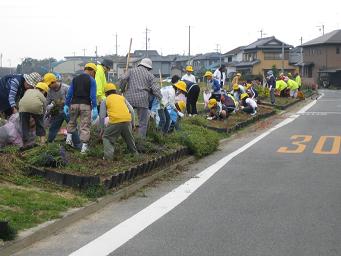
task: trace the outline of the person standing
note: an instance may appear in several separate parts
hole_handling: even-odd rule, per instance
[[[116,140],[121,136],[126,143],[130,152],[137,155],[138,154],[132,132],[132,128],[134,120],[134,111],[132,107],[126,99],[122,96],[117,93],[117,89],[115,84],[109,83],[105,85],[105,94],[106,98],[101,102],[100,111],[100,124],[104,150],[104,159],[109,160],[113,160],[114,154],[114,148]],[[109,119],[107,127],[105,127],[105,122],[104,120],[107,115]]]
[[[69,86],[61,82],[61,78],[57,78],[56,74],[50,73],[44,74],[44,82],[48,85],[49,89],[47,96],[47,115],[51,117],[51,124],[49,129],[47,142],[50,143],[54,141],[64,121],[67,123],[69,122],[69,118],[67,118],[63,110],[63,106],[64,106],[69,87]],[[77,131],[72,134],[72,142],[76,147],[80,147],[81,145],[78,133]]]
[[[221,89],[222,88],[223,88],[225,84],[226,78],[226,67],[223,63],[219,68],[216,69],[213,75],[213,77],[219,81]]]
[[[266,78],[268,87],[270,91],[270,96],[271,104],[275,104],[275,95],[276,81],[275,76],[274,78],[273,72],[274,71],[270,70],[267,72],[267,76]]]
[[[216,100],[220,102],[221,100],[221,87],[220,82],[219,80],[214,78],[212,72],[210,71],[206,71],[204,75],[207,79],[208,85],[211,89],[212,94],[211,98],[215,98]]]
[[[105,89],[104,91],[105,86],[107,83],[106,75],[110,70],[113,66],[113,61],[108,59],[104,59],[101,63],[97,65],[95,80],[96,80],[96,88],[97,86],[96,94],[98,107],[98,111],[101,103],[101,101],[105,99]]]
[[[137,67],[127,71],[120,79],[119,84],[122,92],[127,100],[137,111],[139,128],[138,129],[138,133],[142,138],[146,137],[149,119],[149,99],[154,95],[160,103],[162,97],[160,89],[160,86],[157,82],[154,76],[150,71],[152,70],[152,61],[148,58],[143,58]]]
[[[187,66],[186,67],[186,74],[182,76],[184,77],[181,78],[182,81],[188,82],[187,81],[192,83],[196,83],[196,79],[194,75],[193,74],[193,67],[189,65]]]
[[[72,141],[72,134],[76,132],[77,126],[77,120],[80,116],[80,139],[82,143],[81,153],[84,154],[88,151],[88,143],[90,139],[90,135],[91,119],[95,121],[98,116],[98,113],[96,97],[96,85],[95,76],[97,68],[94,63],[87,63],[84,68],[84,73],[77,76],[72,80],[71,84],[66,97],[64,108],[64,112],[66,117],[70,119],[69,123],[67,125],[67,133],[66,144],[73,146]]]
[[[294,76],[295,80],[295,81],[298,85],[298,89],[300,92],[301,89],[302,81],[300,76],[298,72],[296,72]]]
[[[18,112],[17,102],[22,98],[24,94],[27,89],[33,89],[36,85],[36,84],[42,80],[40,74],[34,72],[28,75],[26,74],[22,75],[18,74],[6,75],[0,79],[0,112],[4,113],[7,118],[13,114]]]

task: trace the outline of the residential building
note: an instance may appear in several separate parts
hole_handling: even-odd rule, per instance
[[[301,71],[303,75],[303,79],[311,83],[315,82],[321,85],[327,85],[332,84],[337,86],[341,86],[341,29],[331,32],[307,42],[302,45],[303,49],[303,62],[299,64]]]
[[[247,75],[256,75],[261,76],[265,75],[267,71],[272,69],[274,67],[285,72],[295,72],[296,68],[295,66],[289,64],[289,51],[293,46],[287,44],[279,40],[273,36],[271,37],[261,38],[243,48],[243,57],[242,61],[235,64],[236,70],[242,72]],[[284,57],[282,53],[282,52],[284,52]]]

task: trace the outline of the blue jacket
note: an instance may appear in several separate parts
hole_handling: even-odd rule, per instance
[[[221,91],[221,88],[220,81],[216,79],[213,78],[210,83],[211,87],[212,85],[213,94],[219,93],[220,95]]]
[[[16,102],[22,98],[24,94],[25,90],[24,85],[25,80],[23,76],[24,75],[13,74],[15,75],[7,75],[1,78],[0,81],[0,112],[4,112],[4,111],[13,107],[16,107]]]
[[[193,83],[193,82],[186,80],[182,80],[186,83],[187,95],[189,93],[194,86],[198,86],[198,84],[197,83]]]
[[[65,102],[65,105],[70,106],[72,103],[77,104],[83,104],[90,103],[90,104],[93,108],[97,106],[96,90],[97,90],[96,86],[96,82],[94,78],[84,73],[78,76],[73,79],[67,94]],[[80,83],[84,82],[86,84],[87,81],[83,80],[86,78],[90,79],[89,90],[90,91],[81,91],[80,87],[82,86],[78,84],[74,84],[77,79],[81,77],[83,79],[79,81],[81,82]],[[84,99],[85,94],[87,97],[86,102],[79,101],[75,102],[74,101],[79,95],[76,94],[82,93],[81,97]]]

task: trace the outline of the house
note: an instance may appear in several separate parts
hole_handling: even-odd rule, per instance
[[[314,82],[323,85],[327,86],[331,84],[338,86],[341,86],[341,29],[331,32],[307,42],[302,45],[303,49],[303,59],[302,63],[299,63],[300,68],[303,75],[302,77],[303,83],[305,79],[307,82]]]
[[[273,67],[284,70],[282,72],[295,72],[296,68],[295,66],[289,64],[289,51],[293,46],[287,44],[279,40],[273,36],[271,37],[261,38],[243,48],[243,56],[242,61],[235,64],[236,70],[242,72],[247,75],[255,75],[259,76],[265,75],[267,71],[273,69]],[[282,52],[284,52],[284,57],[282,53]]]
[[[229,78],[233,76],[233,75],[236,71],[236,64],[242,62],[243,58],[243,50],[245,46],[241,46],[223,54],[224,60],[225,66],[226,64],[226,69],[227,77]]]
[[[199,54],[193,57],[192,61],[194,70],[195,70],[200,73],[204,73],[207,70],[216,67],[220,66],[224,62],[223,57],[223,55],[217,52],[209,52],[211,53]]]
[[[65,60],[60,61],[53,63],[52,64],[52,71],[55,72],[62,74],[74,74],[78,73],[82,71],[84,66],[84,63],[91,62],[92,62],[96,63],[97,57],[93,56],[68,56],[64,57]]]

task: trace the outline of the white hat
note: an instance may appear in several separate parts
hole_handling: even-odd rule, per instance
[[[143,58],[145,59],[142,59],[138,66],[142,65],[143,66],[147,68],[153,69],[152,68],[152,60],[148,58]]]
[[[35,87],[38,82],[42,81],[42,78],[39,73],[35,72],[32,73],[28,75],[26,74],[24,74],[24,78],[27,83],[33,87]]]

